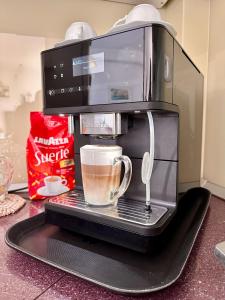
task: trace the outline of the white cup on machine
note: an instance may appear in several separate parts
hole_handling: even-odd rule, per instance
[[[114,27],[119,25],[126,24],[137,21],[146,21],[144,22],[153,21],[161,21],[161,17],[159,12],[154,6],[147,4],[141,4],[136,6],[127,14],[127,15],[117,21],[113,26]]]
[[[82,40],[89,39],[95,37],[96,37],[96,33],[92,27],[86,22],[75,22],[71,24],[67,30],[65,36],[65,40]]]
[[[175,30],[171,24],[163,20],[162,19],[159,10],[154,7],[153,5],[147,4],[141,4],[136,6],[127,14],[127,15],[115,22],[111,30],[109,31],[113,31],[117,28],[118,29],[125,26],[126,27],[130,26],[129,27],[137,25],[141,23],[145,23],[160,24],[164,26],[169,30],[171,34],[175,36],[176,35],[176,31]]]
[[[57,47],[80,41],[88,39],[95,37],[97,35],[95,31],[92,27],[91,25],[86,22],[75,22],[71,24],[66,31],[65,36],[65,40],[58,42],[55,45],[55,47]]]

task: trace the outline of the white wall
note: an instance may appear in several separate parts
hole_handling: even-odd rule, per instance
[[[129,11],[132,6],[125,4],[96,0],[0,0],[0,32],[21,34],[26,35],[38,36],[63,39],[65,31],[72,22],[79,21],[87,21],[95,28],[98,34],[101,34],[108,30],[115,21],[125,15]]]

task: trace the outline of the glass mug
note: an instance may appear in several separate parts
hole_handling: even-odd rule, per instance
[[[114,205],[115,207],[117,204],[118,198],[124,194],[128,187],[131,179],[132,173],[132,164],[130,158],[122,154],[122,149],[120,146],[92,145],[86,145],[80,148],[81,160],[81,166],[83,186],[85,199],[86,203],[93,206],[102,207]],[[121,169],[121,163],[124,163],[125,169],[123,178],[120,185]]]

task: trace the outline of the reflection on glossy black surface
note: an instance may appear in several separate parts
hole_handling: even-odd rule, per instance
[[[127,102],[135,102],[143,100],[143,72],[144,54],[143,50],[144,46],[144,28],[113,35],[109,37],[104,37],[90,41],[85,41],[61,48],[46,52],[42,55],[44,70],[44,85],[46,101],[46,107],[61,107],[63,98],[63,106],[69,107],[72,106],[78,106]]]

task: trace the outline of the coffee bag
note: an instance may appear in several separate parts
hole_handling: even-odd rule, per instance
[[[28,183],[29,196],[32,200],[41,199],[51,196],[57,195],[70,190],[74,188],[75,184],[74,174],[75,170],[74,161],[74,136],[68,133],[68,117],[64,116],[54,116],[44,115],[40,112],[31,112],[30,117],[31,127],[29,136],[27,140],[27,161]]]

